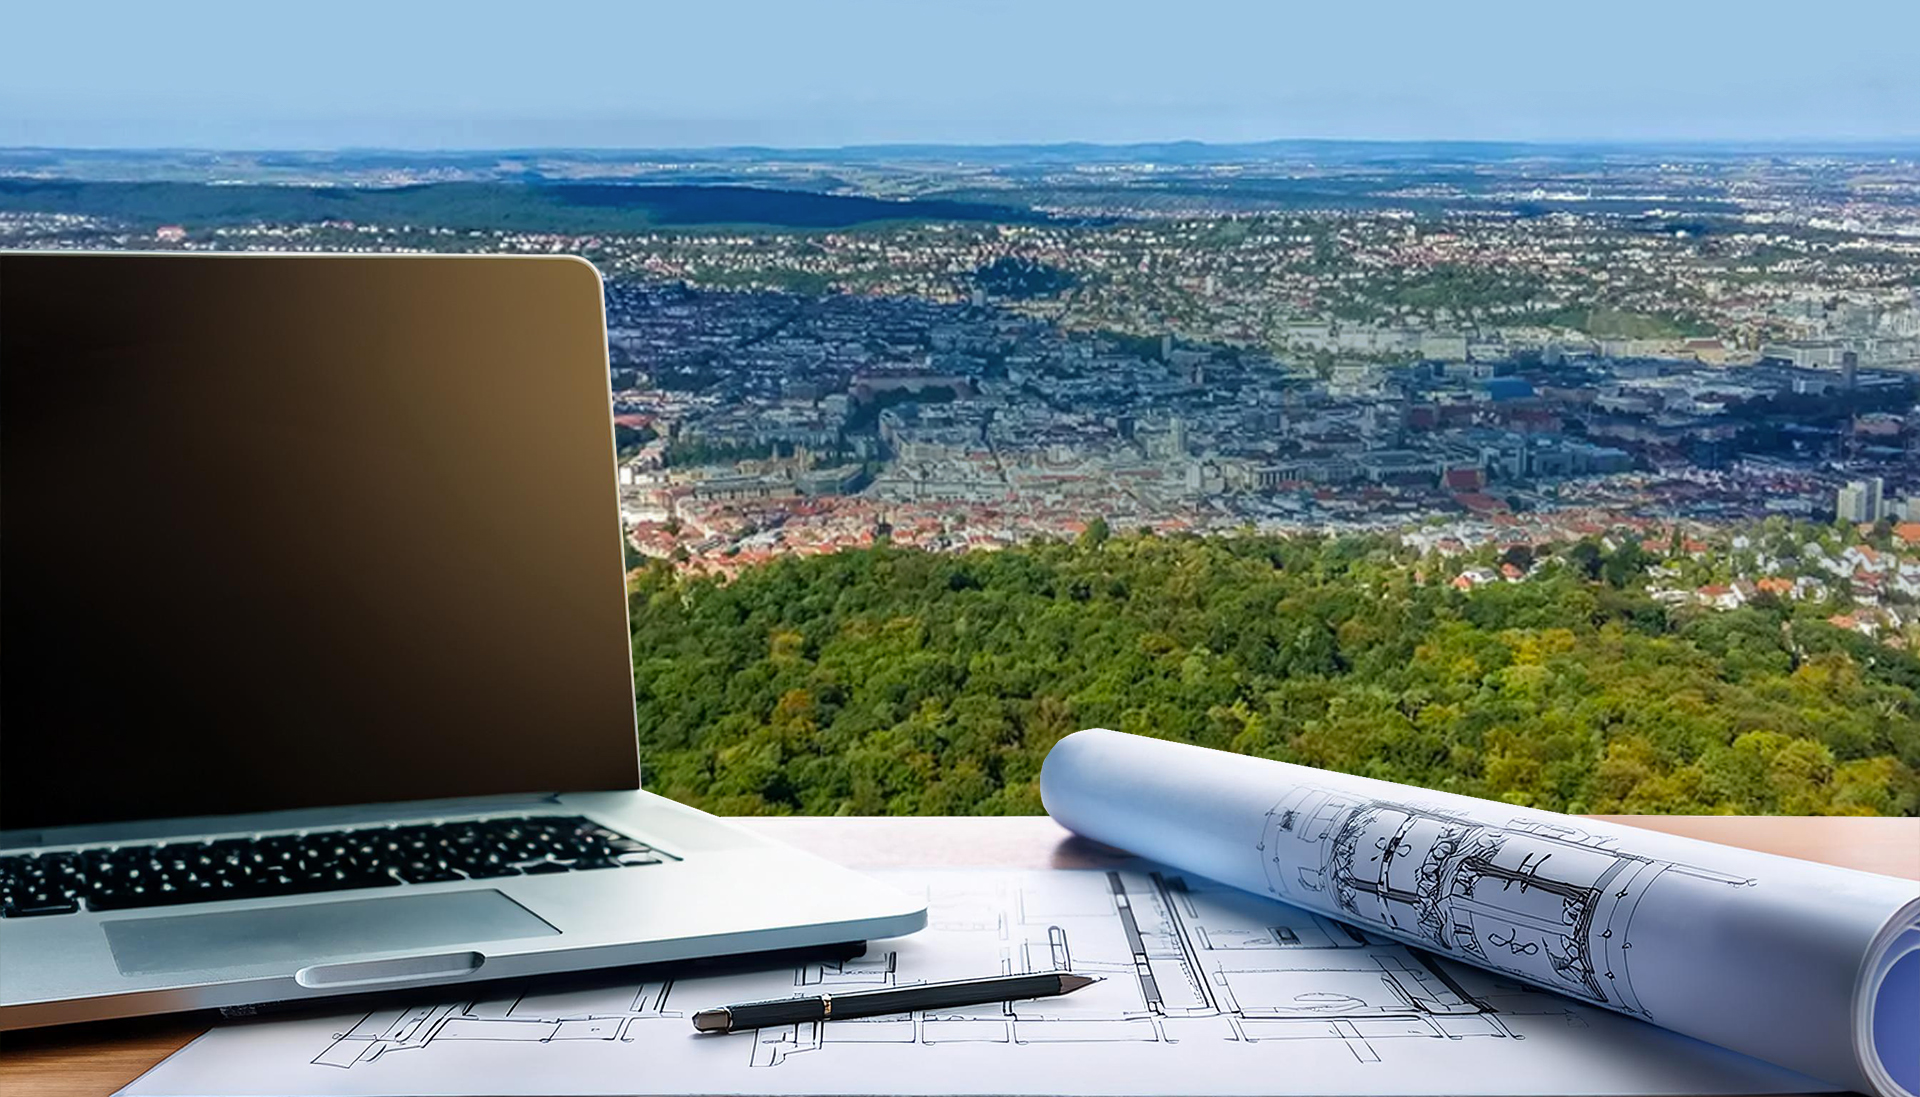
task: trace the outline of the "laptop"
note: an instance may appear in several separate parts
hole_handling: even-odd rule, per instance
[[[560,257],[0,254],[0,835],[0,1029],[863,941],[921,929],[925,902],[642,789],[601,282],[589,263]]]

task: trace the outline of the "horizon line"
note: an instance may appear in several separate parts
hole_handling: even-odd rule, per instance
[[[826,145],[715,144],[709,145],[390,145],[380,144],[227,146],[188,144],[125,145],[119,144],[0,144],[0,153],[289,154],[386,154],[439,155],[589,153],[599,155],[644,154],[709,155],[722,153],[805,154],[841,154],[886,151],[973,151],[1124,150],[1158,148],[1237,150],[1292,146],[1487,147],[1558,149],[1817,151],[1886,150],[1920,151],[1920,134],[1900,136],[1751,138],[1651,137],[1615,138],[1532,138],[1280,137],[1227,141],[1180,138],[1104,141],[1069,139],[1053,141],[889,141]]]

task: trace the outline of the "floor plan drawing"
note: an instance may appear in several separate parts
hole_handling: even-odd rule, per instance
[[[1519,817],[1495,827],[1440,808],[1361,797],[1330,789],[1302,785],[1269,810],[1258,844],[1273,896],[1285,901],[1339,909],[1352,923],[1419,939],[1430,948],[1634,1015],[1650,1017],[1633,990],[1631,931],[1635,906],[1664,873],[1679,873],[1741,889],[1755,881],[1621,852],[1575,827]]]
[[[434,1042],[470,1040],[543,1043],[572,1040],[620,1040],[629,1026],[647,1020],[683,1016],[664,1007],[671,981],[578,993],[542,995],[534,998],[517,996],[364,1013],[311,1061],[316,1065],[347,1068],[399,1051],[423,1048]]]
[[[1070,970],[1104,977],[1104,983],[1069,997],[761,1029],[750,1043],[753,1067],[777,1067],[791,1056],[849,1044],[1044,1043],[1312,1040],[1339,1042],[1360,1062],[1378,1062],[1385,1042],[1406,1039],[1512,1039],[1513,1033],[1489,1000],[1471,994],[1430,956],[1327,918],[1233,890],[1148,870],[1048,875],[1036,882],[990,878],[932,883],[930,934],[975,940],[1003,974]],[[445,1042],[632,1041],[636,1024],[678,1022],[716,1000],[717,986],[668,981],[559,995],[482,1000],[364,1014],[311,1060],[318,1065],[346,1068]],[[902,971],[897,950],[880,949],[854,960],[805,964],[792,970],[789,994],[876,989],[949,977],[946,972]],[[1542,994],[1529,1013],[1567,1012]]]
[[[1287,1093],[1368,1087],[1369,1093],[1419,1092],[1439,1069],[1491,1079],[1489,1092],[1569,1091],[1561,1062],[1584,1062],[1581,1093],[1774,1092],[1762,1066],[1729,1072],[1723,1054],[1621,1017],[1393,942],[1367,928],[1142,863],[1113,871],[900,871],[883,874],[896,885],[924,889],[932,912],[926,931],[876,943],[854,958],[641,982],[613,977],[549,993],[488,997],[218,1029],[176,1058],[200,1068],[182,1088],[207,1097],[270,1090],[290,1095],[489,1092],[823,1094],[954,1092],[954,1077],[993,1093],[1086,1092]],[[845,993],[953,979],[1058,970],[1102,977],[1100,982],[1067,996],[767,1028],[725,1036],[694,1035],[690,1015],[711,1006],[820,992]],[[1592,1068],[1593,1044],[1624,1041],[1631,1051],[1604,1060],[1623,1076],[1610,1084]],[[163,1095],[172,1060],[126,1092]],[[1684,1081],[1648,1086],[1649,1071]]]
[[[784,1026],[759,1033],[756,1063],[776,1064],[787,1056],[844,1042],[1039,1044],[1043,1043],[1316,1040],[1340,1042],[1361,1062],[1379,1061],[1381,1041],[1409,1038],[1512,1038],[1500,1015],[1423,954],[1297,909],[1282,908],[1236,891],[1153,872],[1096,873],[1073,891],[1016,886],[988,894],[958,890],[933,893],[934,932],[980,933],[996,940],[1001,974],[1062,970],[1104,976],[1104,984],[1065,997],[862,1021]],[[866,986],[898,986],[898,972],[874,970]]]

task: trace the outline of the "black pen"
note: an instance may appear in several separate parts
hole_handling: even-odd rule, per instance
[[[793,1023],[885,1015],[927,1009],[977,1005],[995,1002],[1063,995],[1099,981],[1099,977],[1053,972],[926,984],[836,995],[821,995],[740,1004],[697,1011],[693,1018],[694,1027],[701,1032],[723,1033]]]

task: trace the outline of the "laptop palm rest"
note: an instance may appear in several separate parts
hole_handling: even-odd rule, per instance
[[[296,966],[319,982],[333,982],[326,960],[347,960],[390,952],[453,947],[488,941],[554,935],[560,931],[495,889],[302,904],[241,911],[119,919],[103,924],[118,969],[126,976],[273,964]],[[450,971],[419,972],[416,958],[403,958],[390,973],[379,967],[385,961],[363,961],[335,966],[343,983],[435,974],[444,977]],[[438,959],[436,968],[476,970],[482,958],[478,954],[458,953]]]

